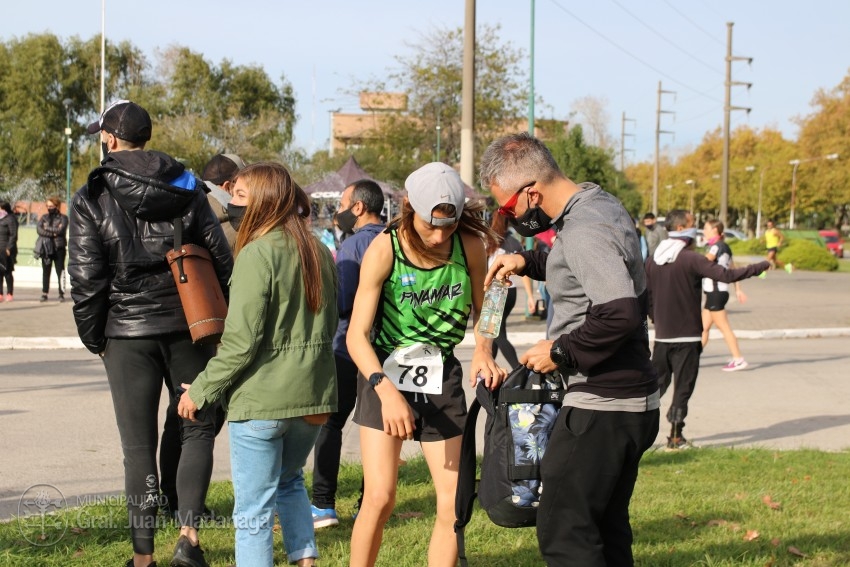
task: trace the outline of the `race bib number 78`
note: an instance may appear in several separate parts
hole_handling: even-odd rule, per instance
[[[409,346],[396,348],[385,361],[383,365],[383,370],[386,375],[395,385],[401,391],[429,394],[442,394],[443,364],[441,351],[437,347],[421,343],[417,343]]]

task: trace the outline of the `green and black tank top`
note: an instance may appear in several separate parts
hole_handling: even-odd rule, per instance
[[[415,266],[405,255],[398,240],[397,228],[391,228],[390,233],[393,250],[393,266],[390,275],[384,283],[375,322],[374,346],[387,353],[398,347],[421,343],[433,345],[441,349],[444,358],[453,352],[454,347],[464,338],[472,305],[471,281],[460,235],[456,231],[452,236],[451,261],[446,265],[428,269]]]

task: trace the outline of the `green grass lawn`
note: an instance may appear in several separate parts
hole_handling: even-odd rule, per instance
[[[644,566],[748,566],[757,567],[850,565],[850,453],[729,449],[700,449],[674,453],[656,452],[645,455],[631,508],[636,564]],[[125,511],[120,504],[70,508],[47,522],[59,520],[59,527],[43,531],[49,543],[64,530],[64,536],[54,545],[39,547],[29,542],[41,534],[39,522],[13,520],[0,526],[0,566],[63,566],[122,565],[131,555]],[[397,508],[386,529],[378,565],[420,567],[426,564],[427,544],[434,513],[432,492],[425,462],[418,458],[402,467]],[[534,528],[507,529],[494,526],[478,507],[467,530],[466,547],[471,566],[516,567],[543,565],[537,552]],[[322,566],[347,566],[354,507],[360,482],[360,466],[346,465],[341,472],[338,508],[341,525],[317,531]],[[206,502],[222,516],[220,525],[203,531],[201,536],[208,560],[214,567],[233,564],[233,532],[228,523],[234,500],[229,482],[214,483]],[[156,558],[160,566],[168,565],[178,529],[166,521],[156,536]],[[277,527],[276,563],[286,565]]]

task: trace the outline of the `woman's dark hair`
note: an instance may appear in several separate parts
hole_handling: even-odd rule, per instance
[[[238,234],[234,251],[237,255],[246,245],[273,230],[279,229],[295,240],[299,253],[303,284],[308,307],[313,313],[317,313],[323,305],[320,253],[321,244],[311,231],[306,218],[310,214],[311,206],[309,197],[292,179],[287,169],[282,165],[271,162],[259,162],[245,167],[234,176],[233,182],[242,179],[249,190],[247,207]]]

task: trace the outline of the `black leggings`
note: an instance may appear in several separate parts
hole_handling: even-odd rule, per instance
[[[5,269],[0,277],[0,295],[3,295],[4,289],[4,280],[5,282],[7,291],[5,292],[12,296],[14,292],[14,279],[13,272],[14,264],[12,256],[5,256],[5,250],[0,249],[0,262],[4,265]]]
[[[511,369],[515,368],[519,366],[519,362],[515,347],[510,342],[507,337],[507,323],[508,317],[515,306],[517,299],[517,289],[513,287],[509,288],[503,315],[501,327],[497,338],[493,339],[492,348],[492,356],[495,360],[500,348],[504,357],[508,362]]]
[[[171,378],[171,388],[175,390],[183,383],[191,383],[214,355],[215,347],[211,345],[193,345],[188,332],[133,339],[109,339],[103,360],[105,365],[124,455],[125,488],[134,553],[153,554],[157,511],[160,502],[156,455],[158,438],[158,408],[164,376]],[[176,477],[179,500],[178,520],[181,526],[199,526],[212,471],[216,413],[215,404],[198,412],[195,421],[181,420],[182,451]]]
[[[55,255],[48,258],[42,258],[43,279],[42,280],[42,294],[47,295],[48,293],[51,274],[51,268],[55,266],[55,271],[57,276],[59,296],[64,298],[64,277],[66,248],[57,248]]]
[[[330,416],[327,422],[322,426],[314,448],[313,505],[321,509],[335,509],[342,444],[342,431],[356,404],[358,369],[352,361],[335,353],[338,391],[338,410]]]

